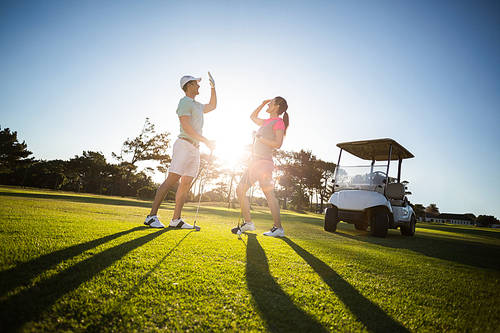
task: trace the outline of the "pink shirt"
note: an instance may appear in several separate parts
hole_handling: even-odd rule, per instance
[[[285,130],[285,125],[282,119],[283,118],[277,117],[275,118],[266,119],[261,127],[263,127],[265,126],[272,121],[277,120],[273,126],[273,130]]]

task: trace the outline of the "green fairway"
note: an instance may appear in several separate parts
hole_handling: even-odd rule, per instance
[[[403,237],[398,230],[391,230],[386,239],[374,238],[366,232],[356,231],[352,225],[341,223],[336,234],[324,232],[321,215],[281,212],[287,238],[278,239],[261,236],[272,224],[268,210],[259,208],[252,212],[258,231],[238,237],[229,233],[239,215],[238,211],[214,206],[202,206],[198,220],[202,231],[151,229],[142,225],[151,204],[147,202],[124,198],[0,187],[0,331],[83,331],[269,331],[275,332],[338,331],[455,331],[498,332],[500,325],[500,230],[418,223],[415,237]],[[174,204],[166,202],[158,213],[165,223],[169,222]],[[190,203],[185,206],[184,217],[191,223],[197,206]]]

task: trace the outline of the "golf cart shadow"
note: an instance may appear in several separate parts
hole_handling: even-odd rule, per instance
[[[371,236],[369,232],[348,230],[347,229],[337,230],[334,234],[345,238],[390,248],[407,250],[419,253],[429,257],[475,267],[484,268],[500,271],[500,246],[496,245],[464,240],[464,238],[459,236],[445,236],[438,234],[430,234],[421,232],[412,237],[407,237],[395,232],[388,233],[386,238],[380,238]]]

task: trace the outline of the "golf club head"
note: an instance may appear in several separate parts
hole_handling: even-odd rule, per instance
[[[242,234],[240,227],[234,227],[236,228],[232,228],[231,231],[234,234],[238,235],[238,236]]]
[[[201,228],[200,227],[196,225],[196,221],[194,221],[193,226],[194,231],[196,231],[196,232],[201,230]]]

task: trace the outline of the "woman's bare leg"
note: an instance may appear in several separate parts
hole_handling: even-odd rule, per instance
[[[261,187],[266,197],[268,204],[270,210],[273,218],[274,226],[278,228],[282,228],[280,216],[280,210],[279,203],[275,195],[274,191],[274,187],[271,179],[266,179],[261,180],[260,183]]]
[[[236,188],[236,190],[237,196],[239,200],[241,212],[243,217],[244,221],[247,222],[251,221],[250,211],[248,198],[247,198],[246,194],[250,186],[249,186],[247,181],[244,176]]]

